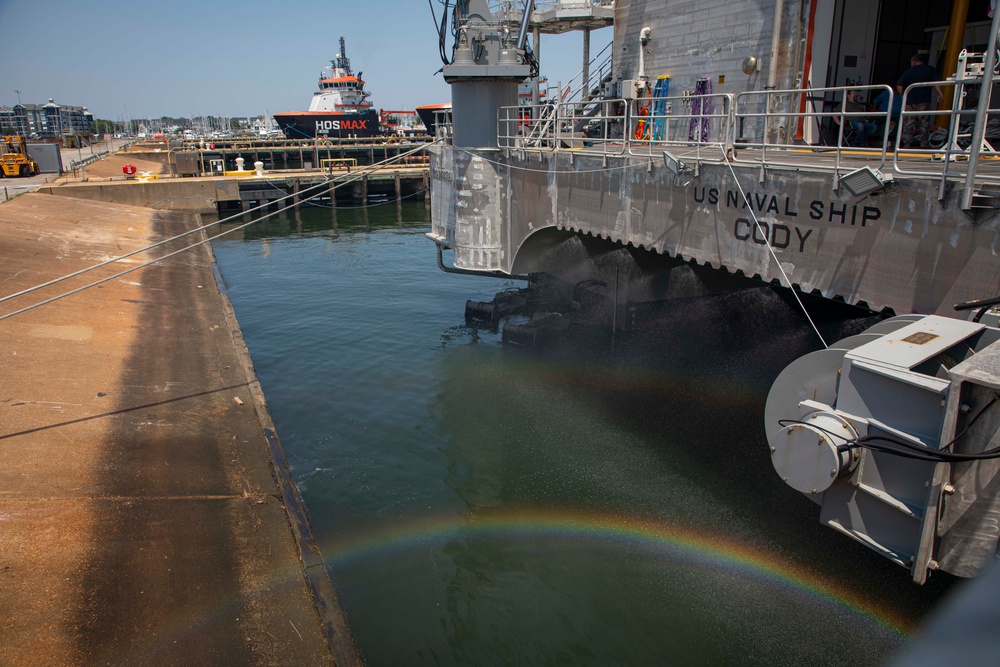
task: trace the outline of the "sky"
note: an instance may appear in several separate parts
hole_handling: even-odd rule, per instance
[[[362,72],[376,109],[411,109],[419,105],[450,101],[450,92],[440,74],[433,74],[442,66],[428,0],[217,0],[154,2],[43,0],[0,0],[0,24],[3,28],[3,56],[0,65],[0,106],[13,106],[19,100],[24,103],[46,103],[50,97],[58,103],[88,107],[95,117],[116,120],[123,118],[193,117],[202,115],[245,116],[307,109],[320,72],[338,51],[339,36],[344,36],[354,72]],[[569,80],[582,66],[582,32],[542,37],[541,72],[552,83]],[[614,37],[610,27],[592,33],[591,53],[595,55]],[[440,19],[440,0],[432,0]]]

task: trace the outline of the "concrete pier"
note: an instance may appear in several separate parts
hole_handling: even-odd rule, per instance
[[[208,244],[194,250],[34,310],[0,322],[4,342],[0,406],[0,665],[134,664],[183,665],[285,664],[356,664],[360,662],[340,607],[312,540],[229,302],[217,288]],[[199,224],[195,215],[32,193],[0,205],[0,295],[8,295],[163,239]],[[145,254],[0,305],[0,316],[147,260]]]
[[[261,180],[250,170],[246,174],[187,178],[160,178],[149,180],[90,180],[86,182],[67,180],[41,186],[39,192],[84,199],[115,202],[157,209],[211,214],[241,211],[301,192],[301,200],[323,195],[342,205],[357,206],[367,204],[369,195],[391,199],[424,198],[427,190],[428,170],[426,166],[386,169],[363,175],[343,170],[334,172],[290,172],[267,174]]]

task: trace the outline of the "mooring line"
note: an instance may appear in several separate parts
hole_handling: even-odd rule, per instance
[[[829,347],[812,318],[805,307],[799,295],[782,266],[773,247],[768,239],[767,234],[763,229],[741,185],[730,161],[726,158],[725,162],[729,169],[745,204],[750,213],[755,225],[771,255],[778,269],[781,274],[820,341],[827,350]],[[726,147],[721,143],[717,145],[726,157]]]
[[[600,169],[548,170],[525,167],[490,159],[478,153],[466,149],[454,148],[456,150],[478,158],[488,163],[515,171],[520,171],[536,173],[573,174],[604,173],[603,172],[628,169],[635,166],[627,162],[619,166],[598,168]],[[611,158],[637,157],[632,155],[625,154],[580,153],[567,151],[561,154],[573,156],[599,158],[605,157]],[[536,153],[558,153],[555,151],[539,151],[532,149],[504,148],[513,152],[522,151]]]
[[[307,188],[303,192],[294,193],[248,210],[213,222],[126,254],[46,282],[7,296],[0,298],[1,302],[22,296],[86,273],[140,253],[150,250],[193,233],[205,230],[270,206],[275,203],[296,197],[302,198],[304,192],[333,183],[333,178]],[[175,251],[61,294],[0,316],[1,321],[54,302],[146,267],[242,229],[280,213],[283,209],[266,213],[260,217],[227,230],[221,231],[216,235],[197,242]],[[336,183],[327,190],[332,192],[341,187],[353,183],[370,174],[380,170],[401,159],[424,150],[437,143],[439,139],[370,166],[366,169],[357,172],[350,178]]]
[[[414,192],[408,195],[402,196],[397,199],[390,199],[371,204],[365,204],[358,206],[329,206],[319,203],[315,203],[311,200],[321,197],[323,193],[317,195],[313,195],[301,202],[302,205],[307,205],[315,208],[345,210],[354,210],[372,208],[393,204],[429,191],[429,187]],[[285,191],[266,178],[262,179],[274,189],[280,191]]]

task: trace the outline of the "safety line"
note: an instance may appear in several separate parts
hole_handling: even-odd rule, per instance
[[[222,237],[278,214],[284,209],[280,209],[265,214],[258,218],[224,231],[175,251],[75,289],[0,316],[0,321],[10,318],[128,274]],[[0,298],[0,302],[24,295],[94,270],[191,234],[229,221],[293,197],[302,197],[302,193],[332,183],[333,179],[329,179],[298,193],[294,193],[232,216],[208,224],[146,247],[33,287],[12,295]],[[353,177],[335,184],[327,190],[332,192],[341,187],[356,182],[364,176],[382,169],[400,159],[425,149],[437,141],[417,147],[412,150],[371,166],[367,170],[356,172]]]
[[[384,202],[380,202],[372,204],[366,204],[358,206],[329,206],[322,204],[313,202],[312,200],[320,197],[323,193],[311,196],[300,203],[303,205],[307,205],[315,208],[345,210],[354,210],[370,208],[374,208],[391,204],[414,197],[418,195],[429,191],[429,188],[422,189],[401,197],[397,200],[393,199]],[[262,179],[274,189],[280,191],[284,190],[266,178]]]
[[[768,240],[738,179],[732,165],[726,157],[726,150],[723,144],[711,144],[717,145],[723,154],[723,160],[731,172],[742,197],[748,208],[758,231],[764,239],[767,247],[776,264],[779,271],[784,278],[799,305],[816,334],[825,348],[829,347],[804,305],[777,257],[774,249]],[[556,171],[527,168],[491,160],[471,151],[460,149],[464,152],[477,157],[487,162],[515,170],[545,173],[589,173],[599,171],[608,171],[612,169],[590,170]],[[625,164],[618,168],[622,169],[634,167],[634,164]],[[607,156],[610,157],[627,157],[623,156]]]
[[[455,150],[477,157],[488,163],[517,171],[552,174],[576,174],[599,173],[636,167],[634,163],[628,163],[618,166],[598,169],[576,170],[549,170],[524,167],[487,158],[478,153],[466,149],[456,148]],[[524,149],[525,151],[532,152],[570,155],[594,158],[622,158],[629,157],[642,159],[646,156],[639,156],[624,154],[619,155],[547,151],[531,151],[531,149]],[[515,152],[523,149],[513,148],[509,149],[495,149],[498,150],[509,150]]]
[[[794,288],[791,281],[783,268],[779,259],[767,236],[755,214],[753,208],[740,183],[731,163],[727,160],[725,160],[746,206],[750,213],[755,225],[771,255],[778,269],[788,286],[813,329],[825,348],[828,349],[829,347],[812,318],[805,307],[798,293]],[[717,144],[724,156],[726,153],[726,147],[722,144]]]
[[[305,192],[327,185],[333,181],[332,177],[324,181],[306,188],[298,193],[293,193],[257,206],[237,214],[201,226],[136,250],[32,287],[0,298],[0,303],[22,296],[69,279],[172,242],[176,240],[253,212],[266,208],[275,203],[283,201],[297,196],[301,198]],[[356,173],[363,176],[378,170],[402,158],[417,153],[438,141],[434,141],[370,166],[367,170]],[[358,178],[353,178],[342,184],[355,182]],[[271,184],[266,178],[264,180]]]

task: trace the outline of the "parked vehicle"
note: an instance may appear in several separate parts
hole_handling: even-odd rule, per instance
[[[35,160],[28,156],[25,137],[16,135],[5,135],[0,142],[0,150],[2,154],[0,158],[0,175],[7,177],[32,176],[39,173],[39,165]]]

